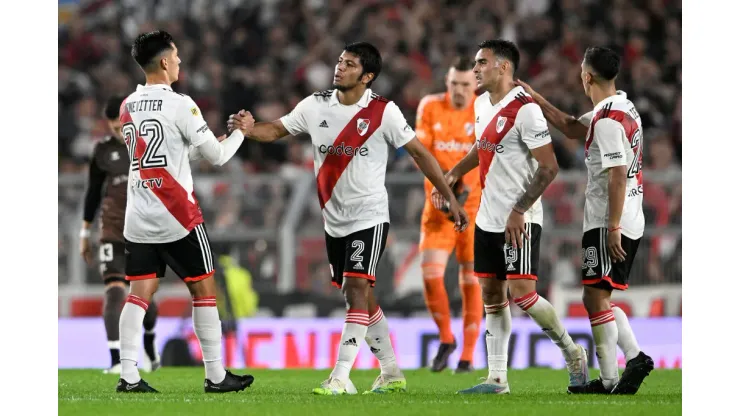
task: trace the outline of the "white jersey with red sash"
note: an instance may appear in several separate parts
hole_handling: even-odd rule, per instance
[[[415,137],[414,130],[409,126],[397,105],[367,89],[359,101],[352,105],[344,105],[339,102],[336,90],[317,92],[301,101],[290,113],[280,119],[289,133],[295,135],[302,133],[309,134],[313,143],[314,165],[319,200],[325,223],[325,230],[331,237],[342,237],[384,222],[390,222],[385,178],[388,156],[388,143],[395,148],[402,147]]]
[[[484,231],[499,233],[504,232],[508,217],[513,207],[525,192],[539,165],[529,150],[546,145],[551,142],[548,126],[541,109],[523,89],[517,86],[510,91],[499,103],[491,104],[488,91],[479,96],[474,103],[476,119],[475,125],[476,145],[478,149],[481,185],[483,189],[480,206],[475,224]],[[525,214],[525,222],[542,225],[543,215],[541,200],[539,198]]]

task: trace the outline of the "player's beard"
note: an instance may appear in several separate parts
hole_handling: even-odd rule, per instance
[[[342,85],[334,83],[331,87],[338,90],[338,91],[345,92],[350,90],[356,87],[359,83],[359,78],[362,76],[360,75],[356,81],[350,85]]]

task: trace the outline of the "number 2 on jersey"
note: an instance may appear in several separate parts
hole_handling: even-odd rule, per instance
[[[631,164],[629,168],[627,173],[627,177],[630,178],[637,176],[640,172],[642,168],[642,133],[640,129],[637,129],[633,135],[631,139],[631,146],[634,156]]]
[[[127,123],[123,125],[122,132],[126,143],[129,149],[129,155],[131,162],[131,171],[137,171],[140,169],[145,169],[167,167],[167,161],[166,156],[157,154],[161,146],[164,139],[164,130],[160,122],[154,119],[148,119],[142,121],[139,126],[140,137],[148,141],[147,145],[141,160],[136,157],[137,137],[137,131],[133,123]]]

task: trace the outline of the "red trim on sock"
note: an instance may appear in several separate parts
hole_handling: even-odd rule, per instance
[[[345,323],[353,323],[361,325],[368,326],[369,324],[368,310],[349,309],[346,314]]]
[[[381,309],[378,304],[375,311],[369,319],[369,323],[368,326],[372,326],[379,322],[383,317],[384,315],[382,309]]]
[[[589,319],[592,327],[598,326],[615,320],[615,318],[612,310],[610,308],[609,310],[601,311],[593,315],[589,316]]]
[[[135,295],[131,294],[129,294],[126,300],[127,303],[131,303],[140,307],[146,311],[148,309],[149,303],[143,299]]]
[[[535,290],[519,298],[514,299],[515,303],[523,310],[526,311],[532,306],[539,300],[539,296]]]
[[[216,307],[217,305],[216,296],[206,296],[204,297],[194,297],[193,300],[193,307]]]
[[[485,312],[488,314],[496,313],[504,309],[509,306],[509,302],[508,299],[505,303],[497,305],[484,305]]]

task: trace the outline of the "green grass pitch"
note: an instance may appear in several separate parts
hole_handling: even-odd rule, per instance
[[[656,370],[646,379],[636,396],[575,396],[566,394],[567,374],[564,370],[534,369],[509,371],[509,382],[513,394],[501,396],[484,395],[476,396],[454,394],[458,390],[477,384],[479,378],[487,375],[485,370],[455,376],[448,371],[435,374],[426,369],[405,372],[410,391],[401,394],[340,396],[314,396],[309,392],[328,376],[330,370],[251,370],[234,372],[254,374],[256,381],[251,387],[241,393],[207,394],[203,392],[203,368],[166,368],[151,374],[141,374],[161,394],[116,394],[117,376],[103,374],[98,370],[58,370],[58,409],[60,415],[86,416],[151,414],[156,415],[322,415],[451,415],[459,413],[464,416],[481,415],[628,415],[681,415],[681,370]],[[378,371],[353,370],[351,378],[360,393],[370,387]],[[592,376],[598,376],[597,370],[592,370]]]

